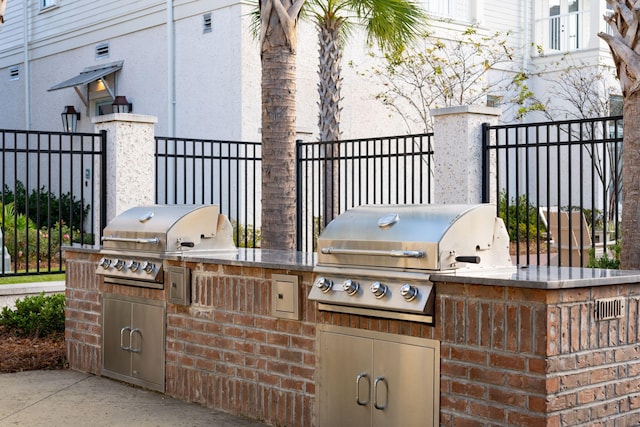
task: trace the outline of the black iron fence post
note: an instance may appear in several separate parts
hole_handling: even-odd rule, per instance
[[[100,181],[100,209],[99,230],[96,242],[96,244],[100,244],[102,240],[102,233],[107,224],[106,225],[107,213],[107,190],[108,186],[107,179],[107,173],[106,173],[108,164],[107,147],[107,130],[101,130],[100,135],[101,168],[99,177]]]
[[[488,148],[490,141],[490,134],[489,123],[483,123],[481,128],[482,136],[482,177],[483,175],[481,195],[482,199],[482,203],[490,203],[490,172],[489,168],[490,162],[490,152]]]
[[[300,160],[302,157],[302,140],[298,139],[296,142],[296,155],[295,159],[296,163],[296,230],[296,250],[301,251],[303,246],[302,237],[302,225],[303,221],[302,218],[303,215],[302,210],[302,195],[303,193],[301,176],[303,176],[302,171],[302,164]]]

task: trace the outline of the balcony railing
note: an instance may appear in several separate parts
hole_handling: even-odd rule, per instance
[[[590,23],[590,13],[587,11],[577,11],[548,17],[536,20],[536,41],[546,51],[558,51],[562,52],[573,51],[587,48],[591,34]]]

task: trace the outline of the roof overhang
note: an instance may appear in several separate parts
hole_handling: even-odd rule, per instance
[[[74,88],[86,106],[88,106],[88,100],[86,94],[87,91],[81,91],[79,87],[85,87],[91,83],[96,81],[101,80],[107,90],[113,99],[115,99],[115,92],[104,78],[105,77],[122,69],[124,61],[118,61],[116,62],[110,63],[92,67],[88,67],[82,70],[78,75],[57,84],[49,88],[48,91],[52,91],[72,87]]]

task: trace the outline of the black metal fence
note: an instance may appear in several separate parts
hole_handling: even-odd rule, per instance
[[[261,186],[261,143],[156,137],[156,204],[216,204],[220,206],[220,211],[229,217],[234,227],[234,239],[237,245],[243,247],[255,247],[259,243]]]
[[[338,213],[357,205],[368,203],[430,203],[431,169],[431,135],[412,135],[369,139],[347,140],[329,144],[325,143],[297,141],[298,250],[313,251],[316,236],[322,228],[322,217],[326,218],[326,199],[320,196],[326,193],[328,164],[334,172],[341,188],[336,197]],[[156,137],[156,204],[191,204],[208,203],[220,205],[220,210],[230,218],[234,227],[234,239],[239,247],[258,247],[260,238],[261,166],[261,143]]]
[[[484,155],[483,164],[485,179],[483,187],[483,200],[497,202],[499,215],[504,218],[509,230],[516,262],[521,265],[538,264],[554,264],[581,266],[593,265],[596,258],[607,260],[615,259],[619,235],[622,183],[622,116],[604,118],[499,126],[483,126]]]
[[[325,225],[333,216],[353,207],[365,204],[407,204],[430,203],[433,183],[432,172],[432,134],[422,134],[366,139],[343,140],[335,143],[298,141],[297,146],[298,236],[297,250],[308,252],[314,251],[316,238]],[[328,188],[338,188],[335,192],[327,191]]]
[[[64,272],[64,261],[61,246],[77,243],[94,243],[104,225],[95,223],[95,218],[106,218],[104,210],[105,206],[94,186],[94,181],[106,184],[102,171],[106,170],[105,142],[107,133],[92,134],[6,130],[0,130],[0,185],[2,189],[0,196],[0,223],[3,229],[0,244],[4,260],[0,265],[0,275],[20,275]],[[100,214],[94,215],[96,209]]]
[[[538,264],[587,265],[589,258],[584,254],[598,255],[598,250],[619,239],[621,178],[622,116],[597,119],[483,127],[483,200],[497,204],[498,215],[504,219],[512,239],[514,259],[519,265]],[[0,274],[34,274],[65,271],[60,246],[72,243],[93,243],[105,225],[105,204],[100,200],[106,193],[107,183],[99,171],[106,170],[105,134],[75,134],[0,130],[0,165],[2,244],[11,263],[0,263]],[[324,142],[297,142],[298,251],[315,251],[315,239],[330,218],[349,208],[364,204],[430,204],[434,184],[432,134]],[[242,142],[156,137],[156,204],[218,204],[234,225],[234,236],[237,246],[259,247],[261,220],[261,143]],[[102,189],[96,194],[96,179]]]

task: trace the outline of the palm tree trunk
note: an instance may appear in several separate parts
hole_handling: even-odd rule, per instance
[[[621,257],[621,269],[640,269],[640,222],[640,189],[638,185],[640,181],[640,123],[637,119],[640,112],[640,91],[635,91],[625,95],[623,116],[624,128],[624,140],[622,154],[622,161],[624,169],[622,176],[622,187],[624,195],[622,201],[621,235],[623,235]]]
[[[340,139],[340,118],[341,108],[339,104],[342,100],[341,91],[342,80],[341,75],[341,68],[342,50],[340,32],[340,22],[333,20],[324,20],[319,28],[319,51],[320,55],[318,92],[320,101],[319,124],[319,140],[328,143],[324,145],[323,178],[324,189],[323,194],[323,224],[326,225],[339,214],[339,198],[340,194],[339,177],[339,145],[331,143]]]
[[[298,14],[305,0],[260,0],[261,19],[262,69],[262,212],[261,247],[269,249],[291,250],[296,248],[296,166],[295,162],[296,110],[296,35]]]
[[[296,57],[288,48],[273,51],[264,52],[262,62],[262,191],[262,225],[261,240],[263,248],[276,249],[296,249],[296,227],[295,133],[296,125],[295,93]]]

